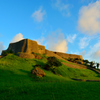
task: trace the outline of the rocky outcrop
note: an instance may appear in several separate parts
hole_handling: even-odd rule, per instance
[[[24,53],[22,52],[16,55],[20,56],[18,57],[25,58],[32,59],[36,57],[32,54]]]
[[[43,70],[38,67],[37,67],[31,71],[31,74],[33,74],[37,76],[41,77],[45,76],[45,74]]]
[[[0,56],[1,59],[3,57],[1,56]]]

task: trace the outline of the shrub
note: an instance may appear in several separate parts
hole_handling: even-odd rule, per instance
[[[2,54],[2,56],[6,56],[11,53],[13,53],[13,51],[11,50],[6,50],[8,51],[3,51]]]
[[[62,63],[55,57],[48,57],[47,60],[48,60],[47,64],[50,66],[56,66],[57,67],[62,65]]]
[[[42,54],[42,58],[49,58],[45,55],[47,54]]]
[[[37,55],[42,55],[39,53],[32,52],[32,54]]]
[[[90,62],[88,60],[83,60],[83,61],[86,65]]]
[[[45,64],[45,65],[44,69],[47,70],[51,69],[50,68],[48,64]]]
[[[56,73],[56,68],[62,65],[62,63],[55,57],[48,57],[47,60],[47,62],[44,68],[44,69],[49,70],[50,70],[54,73]]]

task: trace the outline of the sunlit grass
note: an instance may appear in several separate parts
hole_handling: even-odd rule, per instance
[[[42,60],[34,59],[26,59],[20,58],[14,55],[11,55],[11,54],[1,59],[0,60],[0,100],[40,100],[86,100],[92,100],[96,99],[99,100],[100,98],[99,94],[100,88],[100,83],[98,82],[77,82],[73,80],[72,79],[72,78],[91,79],[100,79],[98,74],[88,69],[78,69],[70,68],[67,66],[63,65],[57,68],[57,73],[56,75],[51,72],[52,71],[47,71],[43,69],[45,73],[45,76],[42,78],[37,77],[33,75],[31,75],[31,70],[33,69],[34,65],[38,64],[42,66],[41,69],[45,64],[48,61],[45,59],[40,59]]]

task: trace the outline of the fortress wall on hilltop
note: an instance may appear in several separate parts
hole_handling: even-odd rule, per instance
[[[83,60],[82,56],[81,55],[69,54],[64,53],[60,52],[56,52],[50,51],[45,49],[45,46],[39,45],[38,44],[36,41],[31,40],[27,39],[23,39],[23,40],[13,43],[10,43],[8,49],[7,50],[3,50],[2,53],[6,52],[7,51],[11,50],[15,53],[17,53],[15,54],[19,53],[17,54],[23,58],[25,57],[26,58],[34,58],[34,55],[33,57],[32,52],[36,53],[45,54],[50,57],[51,56],[53,56],[59,59],[63,59],[64,60],[63,58],[78,58]]]
[[[25,47],[22,45],[26,44],[26,40],[23,40],[15,43],[10,43],[8,49],[6,50],[11,50],[15,53],[21,52],[25,52],[27,50],[23,48]]]
[[[67,58],[79,58],[79,59],[83,60],[83,57],[81,55],[69,54],[58,52],[53,52],[56,54],[60,56],[60,57]]]
[[[45,46],[39,45],[38,44],[38,49],[40,54],[45,54]]]
[[[37,42],[35,41],[34,41],[27,39],[27,48],[26,53],[33,53],[31,52],[39,53],[38,46]]]
[[[20,41],[15,43],[10,43],[10,44],[7,50],[11,50],[15,53],[21,52],[25,53],[30,54],[33,52],[43,54],[45,53],[45,46],[39,45],[38,45],[36,41],[33,41],[28,39],[24,39]]]
[[[54,53],[53,51],[45,50],[45,52],[46,56],[50,57],[53,56],[59,59],[65,60],[62,58],[62,57]]]

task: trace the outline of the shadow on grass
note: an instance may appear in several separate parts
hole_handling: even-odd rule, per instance
[[[44,67],[46,63],[43,62],[43,61],[35,59],[36,65],[41,65],[39,66],[43,68],[44,68]],[[33,65],[33,69],[34,67],[35,65]]]
[[[42,81],[43,79],[42,77],[38,77],[38,76],[31,74],[31,71],[26,71],[22,69],[18,70],[27,74],[31,81],[39,82],[39,81]],[[33,66],[34,67],[34,66]],[[34,68],[33,69],[34,69]]]
[[[13,71],[0,69],[0,76],[5,75],[14,74],[14,72]]]

